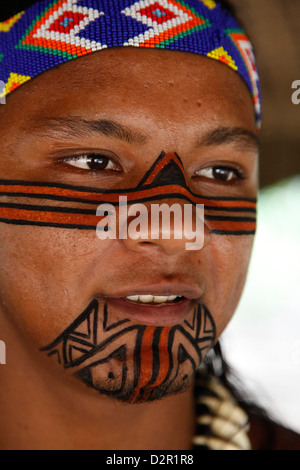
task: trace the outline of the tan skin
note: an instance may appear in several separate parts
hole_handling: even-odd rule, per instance
[[[1,368],[0,410],[2,435],[0,440],[3,449],[190,449],[194,428],[193,389],[191,385],[181,393],[169,396],[155,402],[136,405],[124,404],[89,389],[50,361],[39,349],[52,341],[67,327],[95,296],[112,295],[120,288],[129,290],[146,283],[160,284],[185,281],[201,292],[200,301],[209,306],[219,337],[233,314],[243,289],[253,241],[253,237],[210,236],[207,229],[204,249],[190,253],[173,240],[156,240],[146,246],[139,241],[116,240],[100,243],[94,233],[46,228],[20,227],[2,224],[0,232],[0,324],[1,338],[7,345],[7,365]],[[8,96],[7,106],[1,108],[0,119],[2,154],[0,165],[1,178],[45,182],[57,182],[99,188],[130,188],[136,185],[161,152],[176,152],[180,155],[191,190],[209,196],[227,196],[241,198],[255,198],[257,193],[258,149],[255,140],[256,131],[253,106],[250,93],[240,77],[222,64],[195,55],[162,51],[143,51],[128,48],[95,53],[46,72]],[[144,137],[137,142],[95,133],[85,133],[73,127],[69,136],[59,134],[57,129],[45,127],[47,119],[76,117],[88,120],[109,119]],[[102,152],[116,164],[108,170],[92,171],[85,167],[74,166],[76,156],[92,152]],[[208,132],[226,127],[243,129],[244,134],[210,146],[203,141]],[[229,184],[214,176],[210,169],[226,166]]]

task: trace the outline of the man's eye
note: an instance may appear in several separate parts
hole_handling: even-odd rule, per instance
[[[220,167],[210,167],[199,170],[196,172],[196,176],[198,176],[215,180],[220,182],[227,183],[231,183],[237,180],[238,180],[242,179],[242,175],[241,171],[238,170],[233,168],[222,166],[218,166]]]
[[[107,170],[118,171],[119,167],[112,159],[104,155],[93,155],[82,155],[75,157],[71,157],[63,159],[64,162],[71,166],[73,166],[84,170],[101,171]]]

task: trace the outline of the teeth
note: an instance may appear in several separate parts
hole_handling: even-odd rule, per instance
[[[176,295],[164,296],[142,295],[134,295],[132,296],[127,296],[126,299],[131,301],[145,303],[162,303],[174,301],[177,297],[181,297]]]

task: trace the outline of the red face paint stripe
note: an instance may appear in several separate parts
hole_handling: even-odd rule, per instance
[[[140,366],[139,379],[137,384],[135,388],[132,393],[129,401],[134,403],[138,399],[141,389],[147,385],[151,379],[153,371],[153,353],[152,348],[153,338],[156,328],[148,326],[145,330],[142,342],[140,356],[141,362]]]
[[[47,207],[47,210],[38,210],[38,206],[31,206],[35,209],[22,205],[23,209],[0,206],[0,218],[2,222],[23,222],[47,225],[59,225],[68,228],[84,228],[85,226],[90,229],[96,229],[97,226],[105,216],[97,216],[96,212],[86,211],[78,209],[77,210],[68,208],[55,208]],[[205,213],[205,222],[210,230],[251,231],[255,230],[256,226],[256,219],[244,217],[217,217],[210,216]]]
[[[94,229],[103,217],[96,216],[96,212],[94,215],[84,214],[78,214],[53,211],[54,212],[47,211],[25,210],[1,207],[0,210],[0,218],[2,219],[19,221],[36,222],[53,224],[74,225],[87,225],[92,226]]]
[[[217,209],[225,207],[231,208],[235,208],[256,209],[256,202],[252,200],[229,198],[210,198],[203,196],[199,196],[195,195],[185,188],[177,185],[169,185],[167,186],[162,186],[135,192],[127,194],[127,200],[131,202],[138,201],[145,198],[149,199],[158,196],[162,198],[169,198],[176,199],[176,196],[185,196],[186,199],[196,204],[203,204],[208,207]]]
[[[98,203],[100,194],[102,198],[102,193],[98,193],[90,191],[81,191],[77,189],[59,187],[44,185],[33,186],[21,185],[23,184],[6,185],[0,184],[0,195],[6,196],[27,197],[25,196],[32,197],[42,198],[45,196],[52,196],[58,200],[62,197],[63,198],[70,198],[71,201],[73,199],[92,200]]]
[[[170,361],[168,347],[170,328],[162,328],[159,343],[159,363],[160,365],[159,372],[156,379],[151,385],[151,389],[163,383],[166,378],[169,371]]]

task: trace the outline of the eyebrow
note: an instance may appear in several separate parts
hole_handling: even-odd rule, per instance
[[[63,139],[75,138],[73,136],[82,137],[98,134],[119,139],[131,144],[144,144],[148,141],[148,137],[136,131],[132,130],[114,121],[105,119],[97,120],[88,120],[74,117],[76,118],[50,118],[39,120],[39,124],[34,128],[33,133],[37,133],[45,137],[51,138],[56,137]]]
[[[210,131],[199,139],[196,146],[215,146],[224,144],[231,143],[238,145],[241,149],[259,150],[260,144],[259,137],[255,133],[243,128],[239,127],[220,127],[211,131]]]

